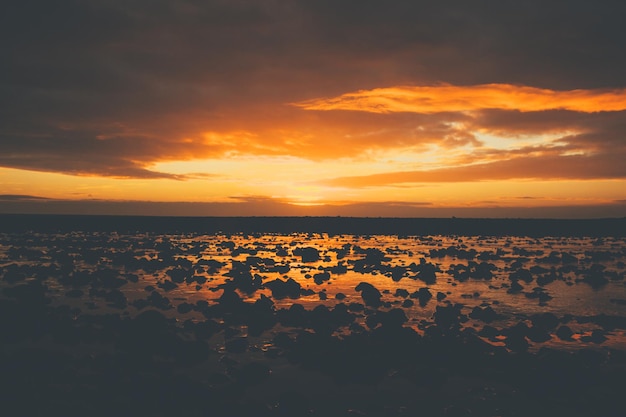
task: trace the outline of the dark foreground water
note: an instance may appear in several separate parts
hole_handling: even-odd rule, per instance
[[[193,233],[191,220],[179,220],[175,228],[164,219],[108,218],[61,218],[9,217],[0,230],[0,409],[3,415],[150,416],[556,416],[624,416],[623,393],[626,387],[626,243],[620,219],[609,227],[579,223],[517,223],[452,220],[435,225],[425,220],[395,223],[373,219],[302,219],[280,220],[244,219],[205,223]],[[453,233],[447,228],[469,232],[480,225],[491,233]]]

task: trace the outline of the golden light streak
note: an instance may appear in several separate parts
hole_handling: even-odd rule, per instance
[[[458,86],[446,84],[431,86],[400,86],[357,91],[330,98],[322,98],[292,103],[296,106],[308,110],[348,110],[378,113],[409,112],[429,114],[444,112],[459,112],[489,109],[516,110],[522,112],[553,110],[565,110],[588,113],[626,110],[626,89],[604,90],[587,90],[581,89],[562,91],[507,84],[488,84],[469,86]]]

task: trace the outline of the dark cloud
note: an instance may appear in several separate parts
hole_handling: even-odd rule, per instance
[[[384,118],[388,131],[365,129],[379,123],[371,115],[333,116],[295,115],[299,109],[282,109],[283,104],[362,89],[405,84],[428,84],[443,81],[458,85],[500,82],[559,89],[625,87],[626,59],[622,46],[626,43],[625,2],[615,1],[592,3],[585,1],[460,1],[439,2],[406,0],[384,2],[369,0],[316,1],[294,0],[249,1],[239,0],[123,0],[27,0],[3,2],[0,12],[0,166],[85,175],[150,178],[173,177],[149,170],[152,162],[224,155],[228,152],[295,155],[316,158],[346,156],[373,147],[407,146],[438,140],[450,147],[467,144],[480,145],[473,136],[449,128],[442,117],[424,118],[404,116],[404,125],[387,124],[392,118]],[[492,112],[475,123],[505,130],[507,117],[522,125],[534,117],[529,129],[543,130],[553,123],[554,118],[591,131],[587,137],[578,135],[576,141],[587,143],[604,139],[593,115],[578,116],[567,112],[521,116]],[[343,142],[334,137],[322,148],[319,137],[302,139],[296,147],[288,134],[280,137],[269,125],[300,123],[300,130],[314,129],[317,116],[329,123],[329,136],[343,135]],[[201,138],[204,131],[230,132],[234,130],[258,132],[257,143],[231,144],[211,143]],[[362,129],[344,126],[348,118],[362,120]],[[609,141],[621,141],[617,128]],[[465,116],[448,116],[456,120]]]
[[[49,200],[48,198],[44,197],[28,195],[5,194],[0,194],[0,201],[32,201]]]

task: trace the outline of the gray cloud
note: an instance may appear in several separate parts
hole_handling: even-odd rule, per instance
[[[626,87],[623,75],[626,71],[626,27],[622,22],[626,6],[621,0],[593,4],[585,1],[461,1],[441,2],[400,0],[388,2],[368,0],[317,1],[135,0],[44,1],[27,0],[5,3],[0,12],[0,166],[68,173],[150,178],[168,177],[147,168],[154,161],[216,155],[232,149],[182,139],[195,138],[202,130],[257,129],[270,108],[301,100],[388,85],[446,82],[462,85],[501,82],[557,89]],[[621,144],[624,116],[580,115],[564,112],[520,116],[504,112],[484,113],[478,124],[512,130],[515,123],[542,131],[558,120],[590,131],[571,140],[571,145],[598,143]],[[427,138],[406,135],[410,129],[421,125],[434,135],[442,118],[424,119],[414,116],[399,126],[395,141],[399,145],[425,142]],[[325,149],[327,157],[345,156],[384,141],[388,143],[390,136],[370,136],[347,140],[343,147]],[[271,145],[274,153],[306,155],[311,148],[294,149],[267,133],[253,152],[270,152],[264,143]],[[341,129],[342,117],[363,120],[364,125],[374,126],[371,116],[328,116],[323,118]],[[450,134],[447,138],[450,145],[472,142],[473,138]],[[277,110],[301,120],[312,116],[293,116],[297,110]],[[612,128],[601,127],[602,120],[610,122]],[[323,150],[311,157],[323,157]]]

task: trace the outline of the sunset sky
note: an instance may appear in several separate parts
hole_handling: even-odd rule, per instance
[[[0,212],[202,215],[288,215],[461,217],[626,217],[626,1],[533,0],[521,1],[225,0],[11,0],[0,5]]]

